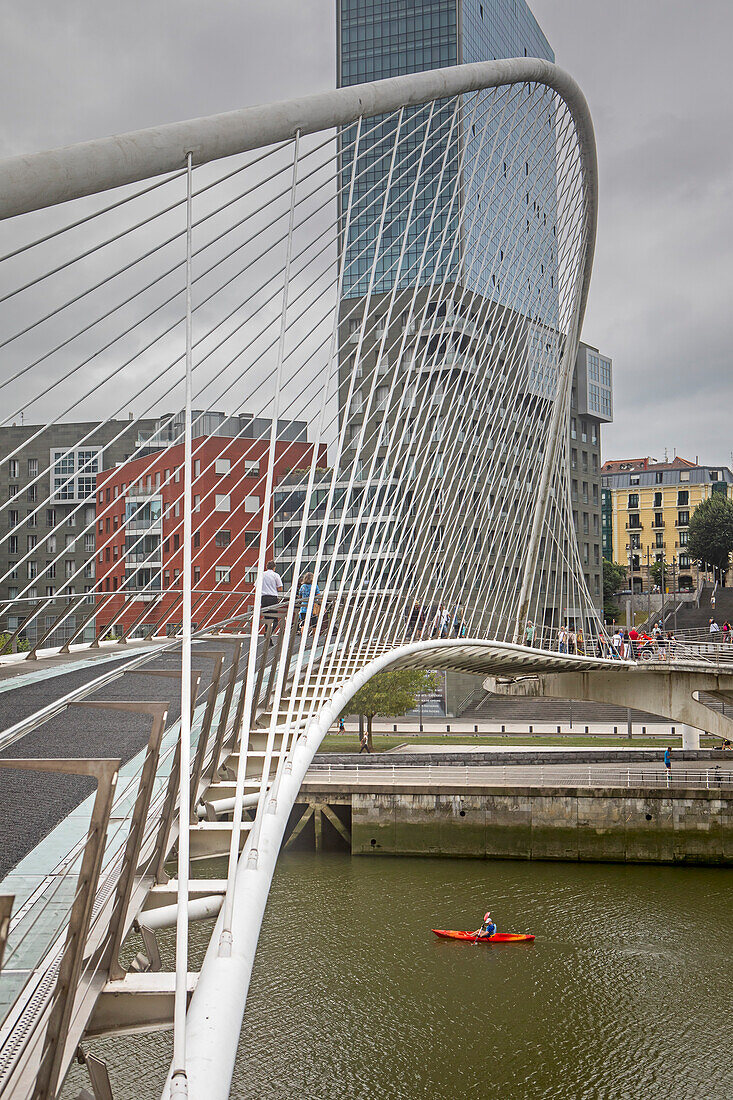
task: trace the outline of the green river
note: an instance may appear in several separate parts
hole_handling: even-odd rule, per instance
[[[733,928],[733,879],[727,870],[624,865],[429,859],[352,858],[335,854],[297,853],[280,858],[261,937],[239,1050],[232,1097],[261,1100],[469,1100],[732,1100],[733,996],[729,955]],[[89,1048],[109,1062],[115,1100],[158,1098],[171,1047],[171,1033],[95,1042]],[[476,929],[488,906],[501,930],[536,933],[535,943],[483,946],[437,940],[430,927]],[[86,1082],[84,1071],[73,1069],[62,1096],[70,1100]],[[195,963],[202,955],[204,928],[193,926]],[[220,876],[222,864],[210,864],[207,875]]]

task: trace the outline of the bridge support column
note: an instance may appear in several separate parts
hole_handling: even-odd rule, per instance
[[[682,746],[683,749],[700,749],[700,735],[702,731],[697,728],[684,723],[681,724]]]

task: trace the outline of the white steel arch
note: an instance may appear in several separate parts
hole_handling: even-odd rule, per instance
[[[4,578],[14,619],[40,643],[50,632],[84,630],[82,607],[91,600],[97,632],[178,632],[184,596],[199,631],[247,618],[246,669],[230,757],[236,779],[226,895],[187,1016],[185,934],[178,938],[176,1043],[171,1095],[225,1097],[228,1093],[260,923],[283,832],[303,775],[331,721],[367,677],[396,664],[456,668],[593,666],[606,645],[575,541],[568,474],[569,391],[590,278],[596,229],[597,175],[593,130],[585,99],[572,78],[544,60],[516,59],[437,70],[17,158],[0,164],[0,210],[7,232],[0,302],[7,364],[5,425],[23,412],[28,429],[14,434],[2,457],[12,472],[28,460],[27,510],[3,501],[14,559]],[[262,576],[273,553],[286,582],[274,660],[264,669]],[[58,513],[94,549],[95,577],[51,534],[38,555],[38,522]],[[59,444],[40,468],[30,449],[70,419],[82,417],[74,445]],[[576,640],[572,653],[555,655],[565,625]],[[124,442],[125,456],[105,465],[105,452]],[[254,810],[241,857],[243,811]],[[115,418],[135,401],[128,428]],[[189,871],[179,866],[182,896]]]

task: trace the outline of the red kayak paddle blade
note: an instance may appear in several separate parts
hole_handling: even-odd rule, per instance
[[[497,932],[491,937],[479,937],[473,932],[463,931],[431,929],[435,935],[441,938],[454,939],[484,944],[515,942],[526,942],[533,941],[536,937],[532,934],[518,934]]]

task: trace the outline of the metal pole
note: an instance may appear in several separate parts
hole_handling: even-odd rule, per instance
[[[648,604],[647,611],[648,611],[647,618],[647,625],[651,617],[651,584],[650,561],[650,556],[651,552],[649,546],[647,546],[646,557],[647,555],[647,606]]]
[[[187,158],[186,237],[186,280],[184,478],[183,584],[182,660],[179,778],[178,901],[176,928],[176,960],[174,1014],[174,1036],[171,1083],[171,1097],[188,1097],[186,1069],[186,1028],[188,949],[188,909],[190,785],[191,699],[191,636],[192,528],[192,328],[191,270],[192,250],[192,155],[189,151]]]
[[[674,622],[674,631],[676,636],[677,626],[677,611],[676,588],[676,560],[673,555],[672,562],[673,582]]]

